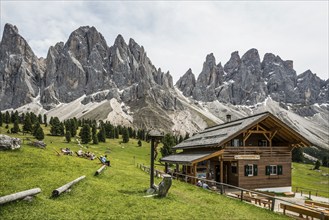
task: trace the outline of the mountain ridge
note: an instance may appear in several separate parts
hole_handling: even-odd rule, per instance
[[[329,111],[328,85],[329,81],[322,80],[310,71],[297,75],[293,68],[293,62],[283,60],[278,56],[267,52],[262,61],[256,49],[249,50],[241,58],[237,51],[233,52],[229,61],[223,65],[216,62],[214,54],[207,54],[202,70],[197,79],[190,68],[174,85],[170,72],[164,72],[153,65],[144,48],[130,38],[128,44],[121,35],[117,36],[112,46],[108,46],[104,37],[95,27],[84,26],[73,31],[66,42],[60,42],[50,47],[46,59],[36,57],[24,38],[18,34],[18,28],[7,23],[0,45],[0,111],[17,110],[21,112],[31,111],[58,117],[63,120],[73,117],[110,121],[117,124],[149,129],[159,127],[166,131],[178,134],[187,132],[192,134],[208,126],[224,122],[226,113],[236,118],[244,117],[260,111],[270,111],[306,136],[312,136],[313,141],[317,146],[328,148],[329,123],[327,119]],[[307,127],[312,127],[319,136],[314,135]],[[303,121],[302,125],[297,121]]]

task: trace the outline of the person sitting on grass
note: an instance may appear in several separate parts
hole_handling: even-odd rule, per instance
[[[77,153],[78,156],[81,157],[82,157],[84,153],[80,148]]]
[[[102,163],[108,166],[110,166],[110,161],[108,159],[106,154],[105,156],[101,156],[100,159]]]

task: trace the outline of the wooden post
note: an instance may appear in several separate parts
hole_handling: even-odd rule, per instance
[[[220,163],[220,182],[223,183],[223,159],[221,156]]]
[[[243,201],[243,190],[241,190],[241,201]]]
[[[87,176],[82,176],[78,178],[58,188],[54,190],[53,189],[52,196],[52,197],[56,197],[59,196],[59,195],[67,190],[73,185],[85,178]]]
[[[225,193],[224,192],[223,188],[223,184],[221,184],[221,194]]]
[[[275,203],[275,198],[272,198],[271,211],[274,211]]]
[[[95,176],[98,175],[105,169],[106,165],[103,165],[95,172]]]
[[[311,191],[309,191],[309,199],[311,199]]]
[[[27,190],[5,196],[0,197],[0,205],[3,204],[20,199],[22,199],[28,196],[33,196],[41,192],[41,189],[39,188],[35,188],[33,189]]]
[[[165,173],[168,173],[168,163],[165,163]]]

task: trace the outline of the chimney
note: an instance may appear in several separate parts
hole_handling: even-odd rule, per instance
[[[228,114],[226,116],[226,121],[227,123],[231,122],[231,116],[232,115]]]

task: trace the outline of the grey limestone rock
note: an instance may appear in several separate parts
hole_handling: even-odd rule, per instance
[[[190,68],[181,78],[177,81],[176,86],[181,92],[182,90],[183,95],[187,97],[191,96],[196,84],[196,81],[195,76]]]
[[[21,144],[21,140],[18,138],[13,138],[9,136],[1,134],[0,135],[0,150],[12,150],[19,149]]]

